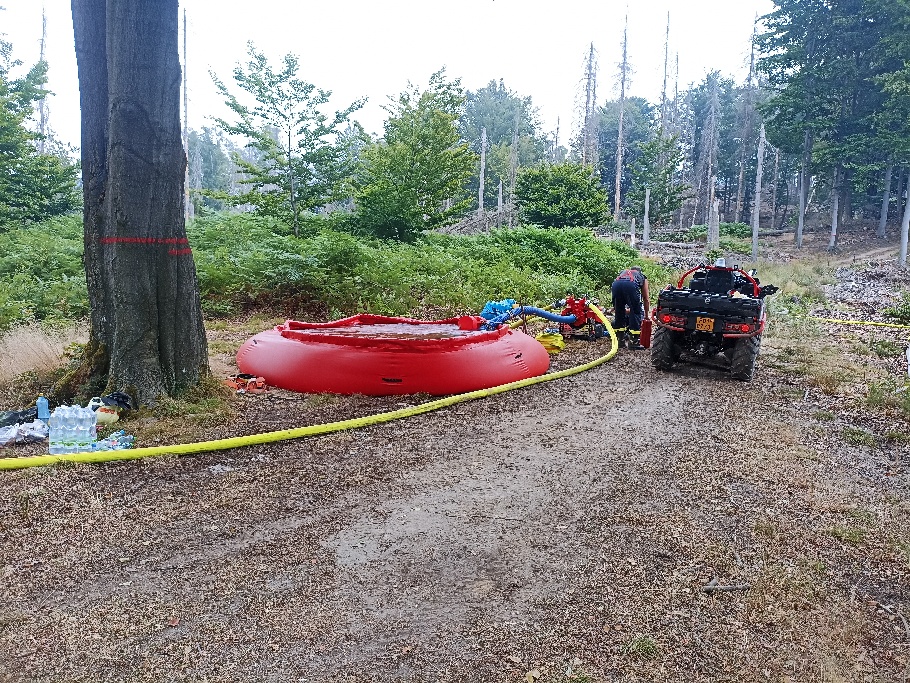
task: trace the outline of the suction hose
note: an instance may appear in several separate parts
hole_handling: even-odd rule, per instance
[[[576,322],[576,317],[574,314],[566,316],[560,315],[547,310],[529,306],[521,306],[509,310],[489,320],[483,325],[483,329],[494,329],[499,325],[518,317],[522,315],[528,315],[537,316],[553,322],[563,323],[571,325]]]
[[[603,313],[594,305],[588,305],[605,326],[610,336],[611,346],[607,354],[593,361],[557,372],[435,400],[415,406],[369,416],[323,424],[238,437],[176,445],[139,448],[126,450],[33,456],[17,458],[0,458],[0,470],[10,470],[52,465],[63,462],[96,463],[120,460],[130,460],[159,455],[184,455],[264,444],[304,437],[315,436],[344,430],[369,426],[425,413],[472,400],[574,375],[596,367],[612,359],[617,354],[618,344],[615,332]]]

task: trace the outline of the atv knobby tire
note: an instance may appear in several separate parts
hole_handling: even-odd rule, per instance
[[[749,381],[753,378],[755,362],[759,352],[761,341],[761,335],[740,339],[734,348],[730,366],[731,377],[738,380]]]
[[[678,357],[674,352],[674,341],[672,332],[661,326],[655,325],[653,330],[651,342],[651,362],[654,367],[659,370],[670,370],[673,366]]]

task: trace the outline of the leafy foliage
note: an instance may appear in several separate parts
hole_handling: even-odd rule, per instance
[[[79,206],[80,199],[76,185],[77,166],[63,155],[40,154],[34,145],[39,136],[26,128],[25,123],[33,112],[33,104],[48,93],[43,87],[46,82],[47,66],[43,61],[32,67],[24,77],[13,79],[10,72],[22,63],[12,59],[12,47],[8,42],[0,40],[0,170],[0,231],[71,212]]]
[[[607,296],[613,279],[622,268],[639,261],[636,252],[623,243],[598,240],[587,230],[547,230],[536,228],[496,231],[488,235],[465,237],[430,234],[412,243],[362,239],[327,229],[298,241],[274,232],[275,224],[256,216],[236,215],[197,220],[189,232],[195,251],[203,300],[210,313],[228,313],[253,306],[266,306],[288,315],[302,314],[334,316],[361,311],[401,315],[428,310],[430,315],[449,315],[479,310],[487,300],[511,297],[539,303],[550,301],[569,291]],[[664,278],[662,270],[652,264],[645,264],[650,277]]]
[[[387,314],[443,316],[479,311],[487,300],[510,297],[541,305],[562,297],[567,291],[608,299],[610,284],[621,269],[638,262],[655,284],[667,280],[666,271],[641,259],[627,244],[596,239],[589,230],[524,228],[468,237],[429,234],[411,243],[364,238],[333,230],[331,219],[318,217],[304,237],[294,239],[288,225],[272,217],[237,213],[207,215],[188,225],[204,308],[210,317],[259,308],[294,317],[334,317],[364,311]],[[85,279],[82,267],[82,232],[79,217],[65,217],[0,236],[0,330],[25,322],[86,317],[88,310]]]
[[[298,77],[299,63],[296,56],[287,53],[279,70],[271,66],[265,56],[251,42],[248,46],[249,60],[245,67],[238,65],[234,70],[234,83],[255,101],[255,105],[246,105],[230,92],[225,84],[212,74],[217,89],[238,119],[232,123],[216,118],[219,126],[227,133],[247,137],[250,145],[258,154],[253,162],[234,154],[234,161],[240,171],[247,176],[242,181],[252,189],[236,196],[214,195],[238,205],[253,204],[261,214],[287,220],[298,235],[301,214],[339,198],[353,168],[353,162],[345,145],[336,144],[336,139],[352,113],[364,105],[362,99],[329,117],[320,110],[329,100],[332,92],[320,89]]]
[[[464,109],[459,120],[459,127],[463,139],[469,142],[471,149],[479,154],[483,128],[487,135],[487,149],[485,179],[485,205],[490,206],[497,202],[499,182],[507,192],[510,187],[513,159],[519,168],[534,165],[544,159],[549,143],[540,133],[537,112],[530,97],[522,97],[507,88],[502,80],[490,81],[488,85],[473,92],[467,91]],[[472,197],[476,197],[479,184],[479,173],[476,168],[468,186]]]
[[[403,241],[414,241],[422,232],[451,223],[471,204],[464,185],[476,165],[476,156],[460,138],[457,126],[458,114],[465,100],[459,80],[447,81],[442,69],[431,76],[427,90],[423,92],[412,86],[387,108],[390,116],[385,122],[383,140],[364,148],[361,154],[362,163],[356,182],[356,223],[361,230],[378,237]]]
[[[655,225],[665,225],[672,222],[674,214],[678,211],[690,188],[679,180],[679,173],[682,163],[683,154],[677,143],[677,137],[670,137],[656,137],[639,145],[639,154],[630,167],[631,187],[624,200],[627,209],[633,216],[643,216],[645,206],[646,190],[650,188],[649,221]]]
[[[572,163],[544,164],[532,168],[522,169],[519,173],[516,186],[516,199],[523,219],[532,224],[550,228],[579,227],[591,227],[604,224],[607,212],[606,195],[598,183],[590,166]]]
[[[52,320],[58,318],[81,318],[88,314],[88,300],[82,260],[83,241],[81,215],[56,218],[27,228],[16,228],[0,234],[0,330],[37,320]]]

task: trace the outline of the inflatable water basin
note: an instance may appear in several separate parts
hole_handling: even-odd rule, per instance
[[[246,341],[237,352],[237,363],[241,372],[263,377],[269,385],[299,392],[378,395],[425,393],[436,395],[458,394],[544,374],[549,366],[549,354],[539,342],[520,331],[503,326],[493,330],[478,329],[482,320],[472,316],[432,321],[361,314],[327,323],[312,323],[289,320]]]

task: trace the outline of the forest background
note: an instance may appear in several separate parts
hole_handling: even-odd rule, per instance
[[[907,188],[910,177],[909,2],[854,0],[822,3],[782,0],[756,22],[748,76],[740,83],[716,70],[690,86],[680,86],[668,38],[663,48],[664,80],[657,102],[633,95],[628,44],[616,72],[604,77],[596,46],[591,43],[578,74],[577,116],[570,132],[545,131],[532,97],[515,91],[500,79],[471,91],[444,68],[388,100],[382,134],[369,134],[357,121],[361,98],[337,107],[330,91],[310,82],[296,55],[272,56],[250,43],[247,58],[230,74],[210,74],[230,113],[197,130],[186,127],[190,233],[208,313],[230,313],[278,294],[284,306],[293,290],[298,309],[336,313],[354,308],[400,313],[420,302],[444,310],[519,291],[528,298],[557,296],[569,287],[603,293],[613,269],[633,256],[610,242],[609,268],[595,272],[579,254],[567,255],[561,238],[542,232],[552,228],[585,228],[574,240],[582,244],[591,233],[629,234],[633,221],[648,223],[662,240],[701,238],[715,217],[727,248],[743,248],[729,239],[749,236],[745,222],[793,232],[799,246],[805,221],[830,226],[832,249],[842,228],[856,220],[872,221],[882,239],[903,239],[901,261],[906,260]],[[0,262],[0,327],[62,316],[84,316],[87,307],[80,268],[78,166],[69,147],[55,138],[47,113],[47,63],[18,64],[11,42],[3,42],[0,69],[0,159],[9,172],[0,181],[0,232],[5,255]],[[444,273],[480,271],[461,300],[427,294],[446,286]],[[445,237],[438,232],[483,232],[497,227],[513,228],[513,236]],[[393,302],[388,299],[388,279],[410,278]],[[497,239],[509,258],[486,243]]]

